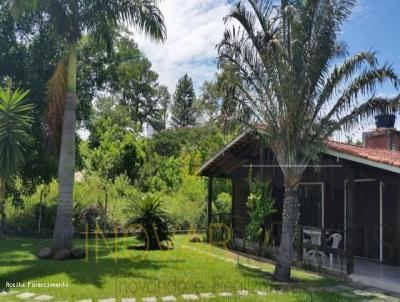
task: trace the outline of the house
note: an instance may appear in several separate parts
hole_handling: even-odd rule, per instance
[[[400,279],[400,132],[393,128],[384,128],[379,125],[375,130],[364,133],[362,146],[330,141],[326,141],[326,150],[319,155],[319,161],[309,166],[306,170],[299,189],[301,235],[297,241],[301,246],[296,249],[298,257],[301,261],[310,250],[316,250],[332,257],[332,252],[327,241],[334,234],[339,234],[340,244],[336,247],[338,258],[344,265],[344,271],[355,280],[377,286],[380,281],[384,289],[397,290]],[[275,235],[275,239],[279,242],[279,225],[281,221],[284,190],[282,173],[272,151],[260,143],[261,136],[258,129],[247,129],[218,152],[200,168],[198,174],[209,178],[208,223],[213,223],[212,203],[213,179],[226,178],[232,180],[232,204],[231,223],[235,240],[243,240],[245,227],[249,221],[246,205],[249,188],[248,180],[249,171],[270,182],[278,211],[265,222],[265,227]],[[308,235],[312,238],[314,233],[319,236],[319,241],[309,244]]]

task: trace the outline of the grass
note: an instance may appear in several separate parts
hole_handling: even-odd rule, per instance
[[[270,276],[274,268],[271,264],[251,262],[262,267],[264,271],[257,271],[241,264],[251,261],[218,248],[201,243],[189,243],[188,236],[177,236],[175,242],[175,249],[168,251],[144,251],[125,249],[125,239],[107,239],[108,242],[91,240],[88,243],[89,256],[87,260],[76,260],[59,262],[50,260],[39,260],[35,256],[40,248],[49,245],[47,240],[3,239],[0,243],[0,292],[7,282],[25,282],[25,287],[15,289],[19,291],[53,295],[56,300],[72,301],[89,298],[93,299],[131,297],[139,298],[151,296],[161,297],[171,295],[178,297],[185,293],[194,294],[205,292],[235,292],[239,290],[248,290],[254,294],[247,297],[222,298],[218,297],[210,301],[265,301],[266,298],[256,296],[253,291],[258,290],[269,292],[267,301],[359,301],[348,298],[344,299],[340,295],[324,292],[322,286],[339,283],[341,281],[298,270],[294,271],[295,282],[288,285],[276,284]],[[37,288],[27,287],[27,282],[54,283],[65,283],[69,288]],[[236,259],[240,264],[219,260],[204,252]],[[77,240],[74,245],[84,247],[85,240]],[[0,301],[10,301],[10,297],[0,297]],[[282,293],[272,292],[272,290],[282,290]],[[14,297],[14,301],[20,300]]]

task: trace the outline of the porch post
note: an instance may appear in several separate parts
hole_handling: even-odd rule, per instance
[[[351,172],[347,174],[349,177],[346,189],[346,263],[347,265],[346,270],[349,275],[354,272],[354,218],[355,186],[354,175],[353,171],[349,171]]]
[[[208,234],[210,231],[210,227],[212,220],[212,202],[213,188],[212,183],[213,185],[213,179],[214,178],[210,177],[208,179],[208,194],[207,213],[207,230]]]
[[[233,179],[231,179],[231,184],[232,188],[231,195],[231,224],[232,232],[234,232],[235,228],[235,188],[234,190],[235,183]]]

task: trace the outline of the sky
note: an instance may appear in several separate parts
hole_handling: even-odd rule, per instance
[[[222,19],[229,12],[231,0],[162,0],[160,6],[165,18],[169,38],[165,44],[157,44],[142,36],[136,34],[135,38],[140,47],[153,63],[153,69],[159,73],[161,83],[167,85],[171,93],[173,93],[178,79],[187,72],[193,79],[197,92],[204,81],[212,79],[217,70],[216,58],[217,54],[215,46],[222,38],[225,27]],[[393,64],[397,72],[400,73],[400,0],[359,0],[351,18],[343,27],[342,40],[348,44],[350,55],[362,50],[378,50],[378,57],[381,63],[389,62]],[[393,90],[385,86],[379,93],[386,94],[394,94]]]
[[[159,82],[168,86],[170,93],[174,92],[178,80],[187,72],[192,78],[198,95],[204,80],[212,80],[217,70],[217,55],[216,44],[220,42],[225,28],[223,18],[227,15],[234,0],[161,0],[160,7],[165,18],[168,34],[168,38],[166,44],[158,44],[136,33],[135,38],[139,46],[153,64],[153,69],[159,73]],[[400,75],[400,0],[358,0],[351,17],[348,22],[344,24],[340,39],[348,45],[349,56],[353,55],[360,51],[375,50],[380,64],[388,63],[393,65],[396,72]],[[373,121],[369,125],[364,125],[345,135],[352,136],[355,140],[359,140],[363,131],[374,127]],[[377,94],[385,96],[392,96],[398,93],[390,84],[383,87],[378,87]],[[400,129],[400,119],[398,119],[396,128]],[[338,137],[342,141],[344,137]]]

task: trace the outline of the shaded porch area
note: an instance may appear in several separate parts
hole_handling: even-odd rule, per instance
[[[356,258],[354,261],[354,273],[349,276],[352,281],[366,285],[375,287],[400,294],[400,267],[387,265],[376,262]]]

